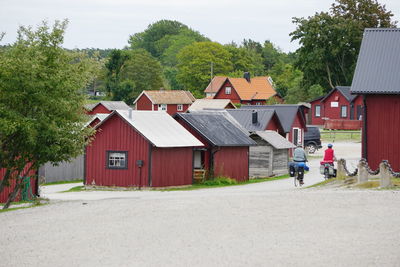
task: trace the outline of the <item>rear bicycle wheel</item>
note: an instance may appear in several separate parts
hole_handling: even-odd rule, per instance
[[[299,184],[298,176],[297,171],[294,176],[294,184],[296,188]]]

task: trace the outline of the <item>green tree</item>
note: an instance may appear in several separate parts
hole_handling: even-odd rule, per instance
[[[186,90],[190,90],[196,97],[203,97],[203,92],[210,80],[211,70],[211,64],[213,64],[213,75],[226,75],[232,71],[233,67],[231,60],[231,55],[221,44],[213,42],[197,42],[182,49],[177,56],[178,60],[178,68],[179,72],[177,75],[177,81],[184,86]]]
[[[97,65],[82,54],[65,51],[61,46],[68,21],[58,22],[57,20],[51,29],[45,21],[35,30],[25,27],[19,27],[17,41],[7,49],[0,50],[0,166],[6,169],[5,174],[0,180],[0,193],[9,186],[11,180],[15,180],[15,185],[4,208],[8,207],[21,189],[22,181],[21,177],[27,175],[28,171],[24,171],[24,168],[35,169],[47,162],[57,163],[75,157],[81,153],[91,131],[83,127],[86,117],[82,109],[85,99],[82,89],[93,79],[93,72]]]
[[[299,102],[303,94],[299,95],[289,96],[289,92],[293,93],[295,90],[291,88],[297,88],[297,89],[301,87],[303,77],[303,73],[290,64],[286,64],[281,61],[274,65],[274,67],[270,70],[269,74],[273,79],[276,89],[279,94],[286,99],[287,97],[291,97],[292,100],[299,96],[298,100],[293,102]]]
[[[293,40],[298,40],[301,46],[297,51],[298,58],[295,65],[304,73],[304,82],[305,86],[309,87],[314,84],[318,84],[327,89],[332,88],[338,85],[349,85],[352,79],[362,38],[364,28],[385,27],[391,27],[397,24],[391,21],[392,13],[386,9],[376,1],[370,0],[338,0],[332,6],[329,12],[320,12],[311,17],[306,18],[293,18],[293,21],[297,26],[296,30],[290,34]]]
[[[311,100],[324,95],[325,93],[325,91],[323,87],[318,84],[313,84],[315,85],[310,86],[308,90],[307,89],[308,95],[308,100]]]
[[[106,64],[107,72],[106,85],[107,91],[112,100],[123,100],[129,104],[144,90],[156,90],[163,86],[162,75],[162,69],[160,63],[155,59],[146,51],[143,49],[137,49],[133,50],[115,50],[111,52],[109,60]]]
[[[231,59],[233,66],[233,72],[229,73],[229,77],[243,77],[243,72],[249,72],[255,76],[260,76],[265,74],[264,72],[263,59],[259,53],[252,49],[248,49],[244,47],[237,47],[236,44],[229,44],[224,47],[232,54]]]

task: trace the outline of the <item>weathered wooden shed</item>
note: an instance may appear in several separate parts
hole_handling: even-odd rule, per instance
[[[196,151],[195,150],[194,169],[203,169],[209,172],[211,176],[215,177],[220,176],[226,176],[241,181],[249,180],[249,147],[257,144],[248,136],[248,132],[244,129],[228,114],[224,112],[197,112],[193,113],[179,113],[174,118],[187,129],[205,145]]]
[[[116,110],[96,126],[96,133],[92,142],[86,149],[85,158],[85,185],[136,187],[159,187],[176,186],[192,184],[193,170],[193,147],[200,147],[204,145],[165,112],[143,111],[125,111]]]
[[[400,147],[400,77],[399,73],[400,67],[400,29],[392,28],[380,28],[378,29],[365,29],[357,63],[351,87],[351,93],[362,95],[363,103],[362,157],[366,159],[369,165],[373,169],[377,169],[382,160],[388,160],[392,167],[396,172],[400,171],[400,157],[399,155]]]
[[[289,153],[290,149],[295,147],[295,145],[287,140],[275,131],[268,130],[266,131],[257,131],[252,133],[250,137],[257,143],[257,146],[250,147],[250,157],[249,155],[250,163],[250,177],[252,178],[267,177],[286,174],[289,172],[287,168],[289,160]]]

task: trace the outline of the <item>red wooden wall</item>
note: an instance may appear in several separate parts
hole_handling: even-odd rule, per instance
[[[178,104],[167,104],[167,113],[172,116],[173,115],[179,112],[182,113],[186,112],[187,110],[190,106],[189,104],[183,104],[183,109],[182,111],[178,111],[177,108]],[[157,111],[158,109],[158,104],[154,104],[154,110]]]
[[[228,80],[224,82],[224,83],[220,89],[216,94],[214,97],[214,99],[229,99],[234,103],[241,103],[241,100],[239,96],[234,88],[231,83]],[[231,87],[231,94],[225,94],[225,88],[227,87]]]
[[[400,171],[400,110],[400,95],[367,95],[366,99],[367,113],[367,137],[366,143],[367,151],[367,160],[370,167],[374,170],[378,168],[379,164],[382,160],[388,160],[392,167],[396,172]]]
[[[249,147],[219,147],[219,149],[214,155],[214,176],[227,176],[234,179],[238,181],[245,181],[249,179]]]
[[[101,113],[110,114],[112,111],[109,110],[100,103],[100,104],[97,105],[92,111],[88,111],[87,114],[90,115],[94,115],[98,113]]]
[[[322,119],[324,116],[324,103],[319,100],[321,99],[316,100],[311,102],[310,101],[311,107],[311,120],[310,124],[315,125],[324,125],[324,121],[326,121]],[[317,105],[321,106],[320,107],[320,115],[318,118],[316,115],[315,110]]]
[[[150,99],[144,94],[142,94],[138,101],[136,103],[136,110],[152,110],[152,105],[153,105]]]
[[[11,180],[10,182],[10,186],[5,188],[4,189],[0,194],[0,203],[2,203],[6,202],[10,193],[12,192],[15,185],[15,180]],[[37,196],[38,194],[38,184],[37,186],[38,181],[37,181],[36,177],[32,177],[31,180],[30,185],[31,183],[31,189],[30,189],[33,195]],[[0,169],[0,180],[2,180],[4,176],[5,172],[5,169]],[[34,170],[32,170],[26,175],[24,176],[36,176],[36,171]],[[13,201],[19,201],[20,199],[20,193],[17,198]],[[29,167],[29,165],[27,165],[24,170],[24,174]]]

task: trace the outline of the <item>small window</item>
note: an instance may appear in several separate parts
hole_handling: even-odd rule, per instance
[[[112,169],[127,169],[127,151],[107,151],[107,168]]]
[[[178,104],[177,107],[177,111],[183,111],[183,105],[182,104]]]
[[[229,95],[230,93],[231,95],[231,87],[225,87],[225,94]]]
[[[256,105],[261,105],[261,102],[256,102]]]
[[[159,104],[158,106],[158,110],[167,111],[167,105],[165,104]]]
[[[316,105],[315,108],[315,117],[320,117],[321,115],[321,106],[320,105]]]
[[[340,114],[342,118],[347,118],[347,106],[341,106],[341,114]]]

